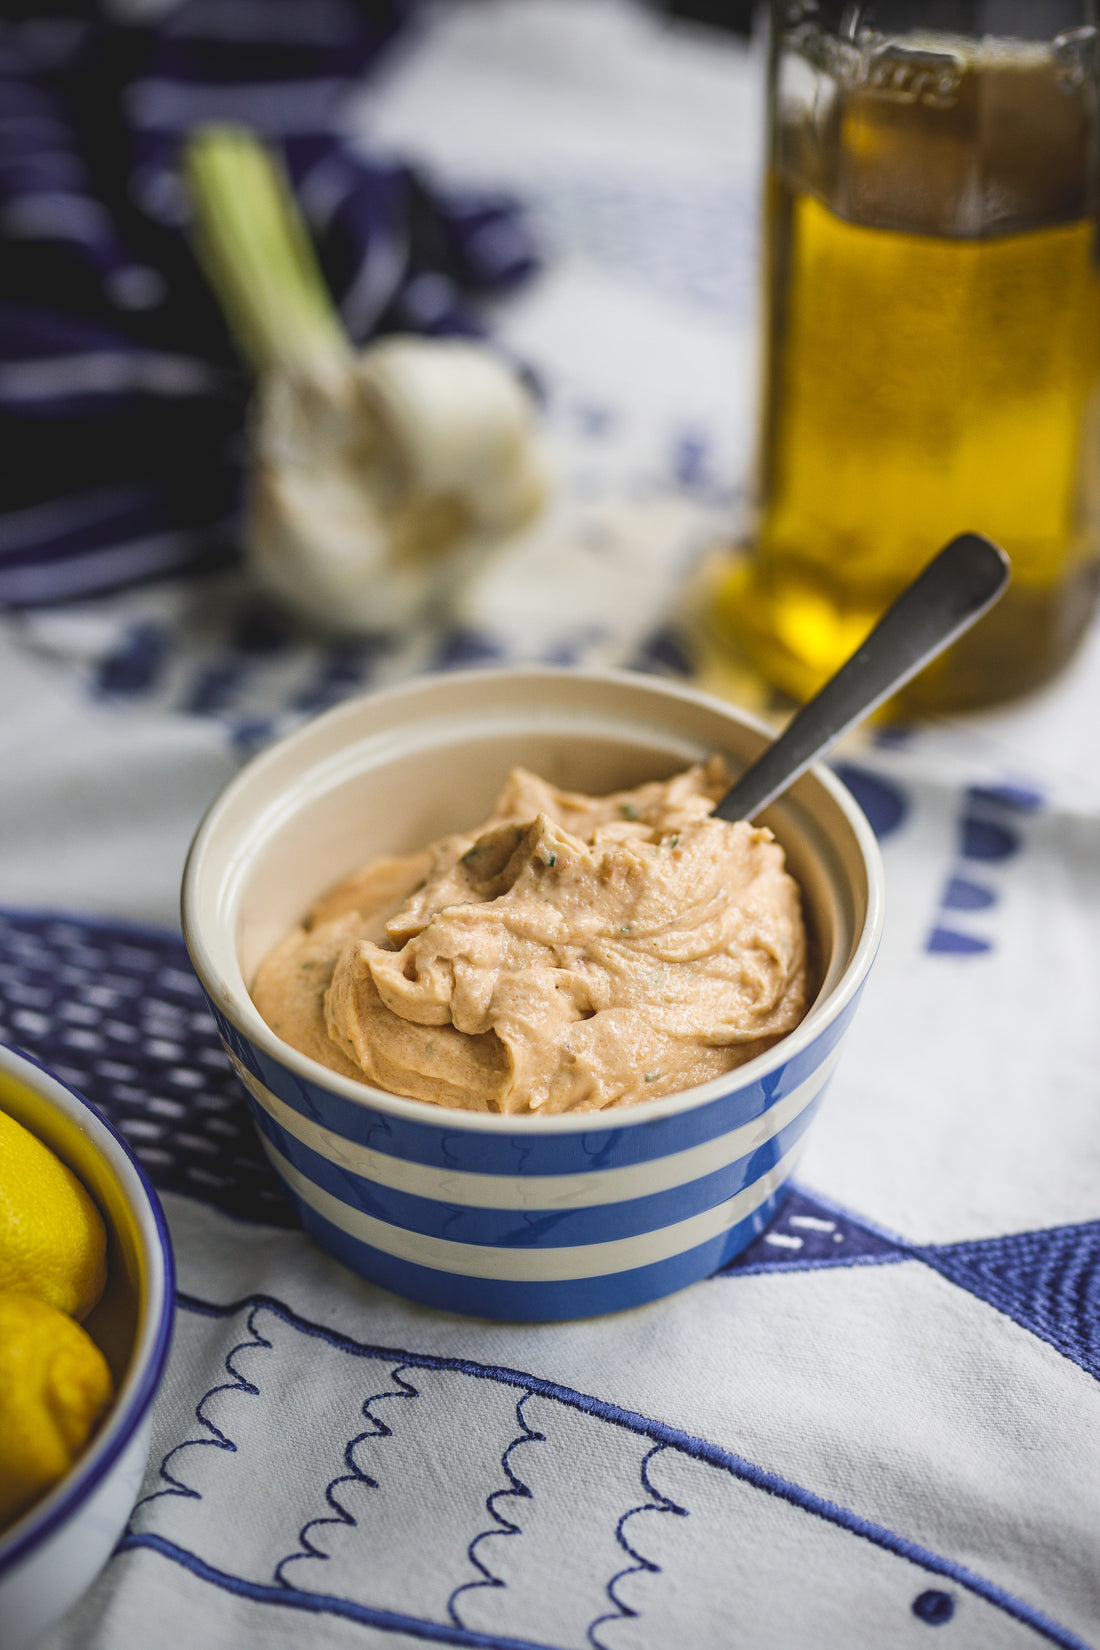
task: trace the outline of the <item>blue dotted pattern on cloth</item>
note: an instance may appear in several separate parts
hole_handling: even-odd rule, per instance
[[[123,626],[90,668],[91,697],[116,704],[159,701],[159,708],[221,723],[234,750],[246,758],[309,717],[379,685],[402,647],[402,637],[395,631],[382,631],[342,641],[306,644],[294,621],[251,592],[234,599],[226,597],[205,641],[206,657],[189,658],[169,623],[144,618]],[[437,672],[508,664],[511,656],[505,639],[472,625],[451,624],[441,630],[416,668]],[[662,623],[642,638],[626,661],[628,669],[675,677],[690,677],[694,666],[686,641],[675,623]],[[583,663],[608,640],[606,627],[588,620],[580,624],[571,618],[530,663],[561,668]]]
[[[1023,785],[1006,784],[998,786],[973,786],[965,791],[957,827],[959,867],[950,872],[940,902],[940,909],[925,944],[929,953],[961,957],[976,957],[987,953],[994,947],[987,930],[961,925],[960,920],[993,908],[1000,898],[997,883],[1000,868],[1017,856],[1023,845],[1021,821],[1042,806],[1041,793]]]
[[[880,775],[853,763],[834,763],[835,772],[852,793],[866,816],[876,836],[880,841],[889,836],[903,824],[910,808],[907,798],[902,788]]]
[[[1031,785],[1005,783],[970,787],[963,792],[956,830],[956,851],[959,863],[949,870],[924,948],[930,954],[954,957],[976,957],[988,954],[995,944],[979,915],[994,909],[1000,901],[999,878],[1004,867],[1018,857],[1025,844],[1023,822],[1043,806],[1043,794]],[[834,770],[855,797],[880,842],[889,837],[904,824],[911,808],[904,789],[882,775],[853,763],[837,762]],[[903,748],[914,737],[911,728],[879,730],[875,743],[884,749]]]
[[[98,1107],[120,1131],[158,1189],[186,1194],[239,1218],[290,1227],[298,1224],[259,1145],[238,1080],[226,1056],[181,939],[169,933],[50,915],[0,911],[0,1042],[25,1049]]]
[[[294,620],[252,591],[223,599],[209,629],[203,658],[187,658],[179,637],[167,622],[143,618],[123,627],[92,666],[89,686],[93,698],[116,703],[149,701],[158,695],[167,710],[221,722],[234,749],[247,757],[300,721],[373,686],[401,643],[397,632],[382,632],[306,647]],[[437,669],[445,665],[450,652],[455,664],[486,658],[475,649],[463,659],[471,644],[464,632],[446,632],[438,645]]]

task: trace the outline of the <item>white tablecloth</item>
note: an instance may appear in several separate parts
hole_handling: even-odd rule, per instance
[[[179,1264],[180,1312],[142,1497],[118,1554],[47,1644],[50,1650],[445,1644],[659,1650],[678,1642],[753,1650],[1100,1645],[1100,732],[1100,631],[1053,687],[1014,708],[851,741],[838,757],[882,838],[890,898],[886,940],[784,1213],[739,1264],[650,1308],[574,1325],[490,1325],[407,1305],[350,1275],[297,1232],[257,1151],[177,938],[176,895],[185,846],[204,806],[249,751],[315,708],[423,669],[516,659],[684,668],[670,615],[698,554],[733,521],[748,454],[759,63],[749,52],[610,0],[500,0],[441,8],[360,114],[369,141],[422,154],[451,178],[511,185],[531,203],[548,252],[547,274],[494,318],[497,330],[541,375],[559,492],[551,520],[486,566],[453,623],[340,647],[271,632],[239,573],[6,621],[0,633],[0,1039],[37,1048],[116,1116],[162,1188]]]

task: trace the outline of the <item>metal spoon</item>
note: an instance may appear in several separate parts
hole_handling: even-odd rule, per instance
[[[786,790],[815,760],[915,675],[994,604],[1008,584],[1011,566],[1005,553],[989,539],[967,532],[948,542],[885,613],[852,656],[796,714],[781,735],[751,765],[713,809],[713,815],[731,821],[752,819]]]

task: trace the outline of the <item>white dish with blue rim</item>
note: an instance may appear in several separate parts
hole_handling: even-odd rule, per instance
[[[170,1240],[158,1199],[126,1144],[91,1104],[28,1056],[0,1046],[0,1105],[65,1161],[91,1193],[105,1219],[108,1233],[108,1281],[103,1297],[83,1325],[107,1357],[117,1391],[112,1407],[85,1452],[58,1485],[0,1536],[0,1643],[4,1650],[24,1650],[73,1604],[105,1563],[126,1525],[143,1477],[149,1445],[152,1405],[167,1362],[174,1310],[174,1268]]]

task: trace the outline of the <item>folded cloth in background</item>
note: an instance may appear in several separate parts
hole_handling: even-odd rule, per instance
[[[196,125],[221,121],[252,126],[281,152],[349,334],[358,344],[380,332],[479,333],[473,298],[513,286],[534,268],[535,257],[519,211],[509,199],[442,192],[398,160],[364,155],[341,131],[341,108],[408,23],[414,0],[181,0],[177,4],[50,7],[25,0],[23,18],[0,23],[0,607],[17,608],[78,598],[149,578],[210,565],[235,554],[248,375],[187,242],[188,209],[177,166],[182,138]]]

